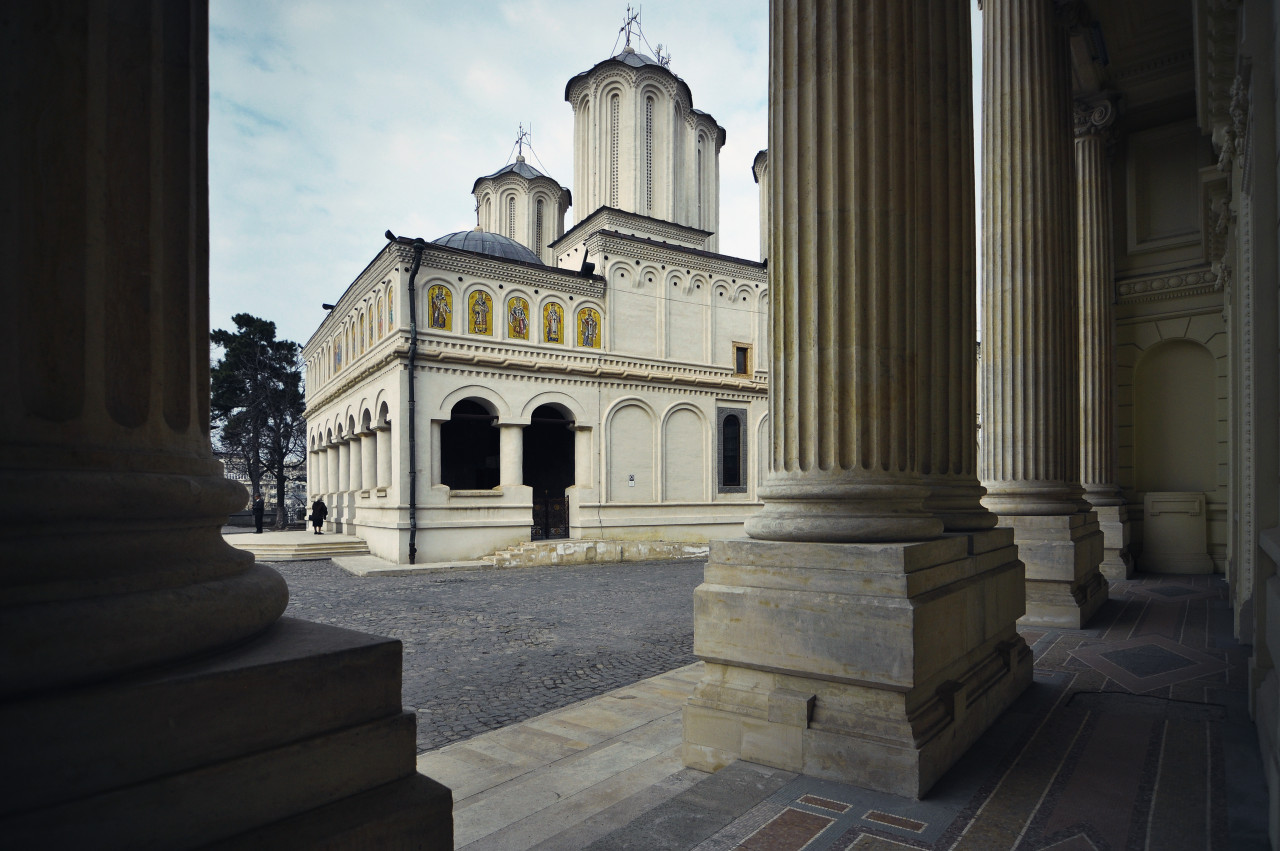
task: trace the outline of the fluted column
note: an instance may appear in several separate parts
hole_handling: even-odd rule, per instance
[[[1096,569],[1101,559],[1101,534],[1079,484],[1078,312],[1074,159],[1071,148],[1070,68],[1067,59],[1066,30],[1055,18],[1055,0],[986,0],[984,5],[983,236],[983,348],[981,362],[983,439],[981,464],[984,504],[1000,516],[1000,525],[1012,527],[1027,569],[1028,609],[1024,622],[1079,627],[1106,598],[1106,583]]]
[[[683,761],[711,772],[738,758],[912,797],[922,795],[1031,681],[1031,655],[1015,624],[1025,608],[1023,572],[1012,537],[982,505],[975,470],[973,184],[969,7],[957,0],[774,0],[770,7],[769,251],[771,467],[760,493],[766,506],[746,524],[751,540],[712,541],[703,584],[695,590],[694,652],[707,666],[685,709]]]
[[[986,506],[1001,515],[1069,515],[1080,510],[1076,429],[1076,310],[1073,188],[1068,70],[1065,65],[1065,31],[1054,22],[1054,0],[988,0],[983,7],[984,34],[983,253],[984,258],[982,383],[983,423],[982,480],[987,489]]]
[[[7,306],[0,317],[0,395],[6,401],[0,423],[0,549],[6,567],[0,581],[0,695],[60,687],[190,655],[244,639],[276,621],[287,599],[280,576],[222,541],[219,526],[246,501],[244,487],[226,480],[210,449],[209,421],[206,127],[207,22],[202,6],[177,3],[150,7],[57,8],[34,4],[6,9],[0,52],[6,86],[0,97],[0,149],[8,166],[0,227]]]
[[[1109,98],[1100,98],[1075,103],[1075,154],[1077,181],[1078,293],[1080,308],[1078,343],[1080,369],[1081,481],[1087,500],[1094,505],[1122,505],[1117,477],[1113,406],[1114,356],[1114,261],[1109,158],[1106,151],[1108,134],[1115,118],[1115,106]]]
[[[359,486],[362,491],[370,491],[376,487],[377,467],[378,460],[376,432],[370,429],[360,433],[362,457],[361,466],[361,477]]]
[[[1104,557],[1100,568],[1108,580],[1129,578],[1133,565],[1129,549],[1130,531],[1126,504],[1118,484],[1114,411],[1114,258],[1109,143],[1116,112],[1115,95],[1102,94],[1075,102],[1075,145],[1077,204],[1078,295],[1080,307],[1079,333],[1080,475],[1085,497],[1097,513],[1104,538]]]
[[[772,80],[768,188],[772,200],[770,245],[771,377],[769,390],[772,451],[769,477],[759,491],[766,507],[746,523],[747,533],[757,539],[824,541],[920,540],[940,535],[946,525],[929,499],[940,497],[954,513],[955,528],[990,527],[996,520],[981,508],[975,468],[973,341],[972,155],[968,106],[967,58],[950,50],[960,13],[941,3],[780,3],[771,35],[780,70]],[[836,78],[829,67],[860,69]],[[901,51],[918,49],[920,54],[900,62]]]
[[[78,3],[9,3],[0,16],[0,149],[6,169],[0,215],[0,267],[6,304],[0,318],[0,690],[7,733],[1,748],[7,778],[0,830],[5,848],[276,847],[325,841],[374,847],[452,847],[450,793],[413,771],[414,725],[400,703],[399,643],[281,616],[288,593],[281,576],[223,540],[221,526],[246,501],[245,487],[227,480],[210,446],[208,242],[208,9],[202,0],[91,0]],[[352,746],[360,750],[361,770],[350,771]]]

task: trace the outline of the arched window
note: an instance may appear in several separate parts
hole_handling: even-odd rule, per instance
[[[696,226],[701,227],[704,225],[703,218],[703,150],[701,137],[699,137],[695,163],[696,167],[695,183],[696,187]]]
[[[499,464],[500,451],[499,430],[494,424],[495,417],[482,404],[467,398],[452,406],[450,420],[440,425],[441,483],[454,490],[472,490],[491,489],[498,486],[500,469]]]
[[[746,493],[746,434],[745,429],[746,409],[719,409],[717,434],[718,450],[718,492],[723,493]]]
[[[516,227],[515,223],[516,215],[516,204],[514,196],[509,196],[508,201],[508,232],[507,236],[513,240],[516,236]]]
[[[610,99],[610,206],[618,208],[619,200],[619,146],[620,142],[619,131],[620,101],[618,94],[613,94]]]
[[[653,212],[653,122],[654,98],[650,95],[646,100],[645,125],[645,181],[646,189],[645,212],[651,216]]]
[[[541,256],[543,245],[543,225],[544,203],[542,199],[538,199],[536,203],[535,232],[534,236],[535,248],[535,252]]]

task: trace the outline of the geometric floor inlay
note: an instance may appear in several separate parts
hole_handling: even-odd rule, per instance
[[[1184,668],[1194,663],[1182,655],[1152,644],[1145,644],[1143,646],[1105,651],[1099,655],[1113,663],[1118,665],[1135,677],[1148,677]]]
[[[1225,660],[1179,644],[1161,636],[1143,636],[1118,642],[1086,645],[1070,650],[1071,655],[1108,677],[1127,691],[1141,693],[1210,675],[1224,670],[1229,666]]]

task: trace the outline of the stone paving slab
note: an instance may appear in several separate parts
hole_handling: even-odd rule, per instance
[[[699,662],[518,724],[419,755],[417,770],[454,789],[456,847],[474,849],[529,848],[582,825],[594,816],[636,795],[656,806],[665,797],[647,792],[685,770],[679,757],[682,707],[702,671]],[[587,828],[590,837],[577,834],[573,842],[591,841],[616,827],[616,821]],[[693,781],[665,786],[668,798]]]

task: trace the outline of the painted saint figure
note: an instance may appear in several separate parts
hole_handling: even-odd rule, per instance
[[[552,303],[547,306],[545,310],[544,325],[544,338],[546,342],[550,342],[559,343],[563,342],[561,334],[562,321],[562,309],[559,305]]]
[[[583,308],[579,313],[579,336],[578,345],[584,347],[599,347],[598,333],[599,321],[596,311],[590,308]]]
[[[450,323],[451,309],[449,291],[443,286],[438,285],[431,288],[429,295],[430,321],[430,327],[449,331]]]
[[[490,334],[491,330],[489,325],[490,303],[489,296],[481,292],[474,292],[470,297],[471,326],[470,332],[474,334]]]
[[[528,339],[528,321],[527,304],[524,299],[514,297],[509,300],[508,331],[509,337],[517,339]]]

